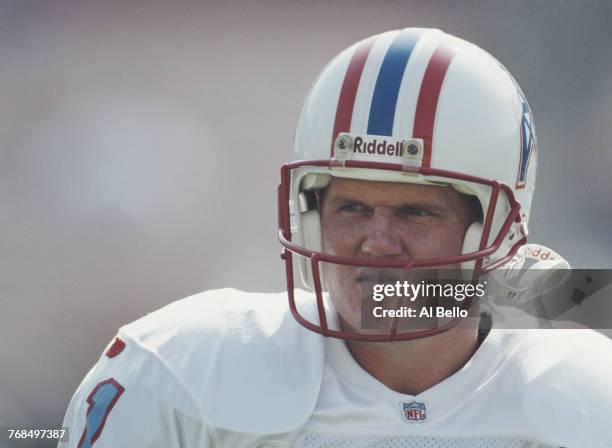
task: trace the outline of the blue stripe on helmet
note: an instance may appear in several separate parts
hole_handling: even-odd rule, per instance
[[[391,136],[392,135],[395,110],[400,87],[404,72],[411,54],[419,38],[422,34],[423,30],[402,30],[395,38],[389,47],[384,57],[374,89],[370,110],[367,134]]]

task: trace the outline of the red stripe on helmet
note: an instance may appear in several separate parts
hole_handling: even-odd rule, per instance
[[[356,95],[362,73],[370,51],[376,39],[371,38],[365,40],[358,44],[349,63],[341,89],[337,107],[331,145],[331,154],[333,157],[334,143],[338,135],[342,132],[349,132]]]
[[[424,142],[424,152],[422,162],[422,167],[430,167],[431,159],[433,133],[437,107],[440,93],[446,73],[455,52],[450,46],[440,45],[435,51],[430,60],[427,67],[422,81],[416,108],[413,131],[414,138],[422,138]]]

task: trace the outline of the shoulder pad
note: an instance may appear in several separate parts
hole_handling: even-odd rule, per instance
[[[63,426],[69,428],[70,436],[68,441],[59,443],[58,447],[95,446],[101,448],[127,446],[139,447],[146,446],[161,446],[172,448],[179,446],[169,428],[183,416],[198,416],[198,409],[193,400],[173,374],[153,356],[142,349],[133,341],[119,337],[111,342],[98,361],[79,386],[72,398],[65,416]],[[197,431],[192,431],[184,437],[197,441],[199,446],[206,447],[208,434],[205,424],[200,424]]]
[[[321,382],[324,360],[323,337],[301,327],[290,314],[286,294],[249,293],[230,289],[223,289],[198,294],[171,304],[121,329],[120,336],[133,341],[152,353],[174,373],[197,403],[204,419],[214,428],[252,434],[290,432],[307,422],[315,406]],[[296,300],[307,302],[306,293],[296,294]]]
[[[520,353],[513,367],[524,383],[524,391],[521,395],[520,412],[524,412],[534,431],[539,432],[542,438],[562,446],[612,447],[612,426],[610,420],[612,413],[612,341],[595,331],[583,329],[558,329],[556,330],[530,330],[529,335],[520,349]]]

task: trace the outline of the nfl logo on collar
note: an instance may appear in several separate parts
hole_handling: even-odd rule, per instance
[[[402,415],[405,420],[409,422],[421,422],[425,421],[427,417],[427,413],[425,403],[413,401],[409,403],[403,402],[399,403],[402,409]]]

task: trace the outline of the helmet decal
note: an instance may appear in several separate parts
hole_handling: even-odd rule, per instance
[[[519,110],[517,111],[520,117],[520,124],[519,128],[520,136],[520,148],[518,172],[515,189],[519,190],[525,188],[527,183],[528,171],[531,160],[536,157],[537,145],[537,140],[534,122],[530,107],[520,86],[512,74],[496,59],[489,55],[496,62],[497,66],[505,72],[511,80],[516,92],[520,104],[518,106]]]
[[[521,104],[521,124],[520,128],[521,132],[521,144],[519,168],[516,189],[526,187],[527,173],[532,156],[535,152],[537,147],[534,124],[530,108],[521,90],[517,84],[517,91]]]

